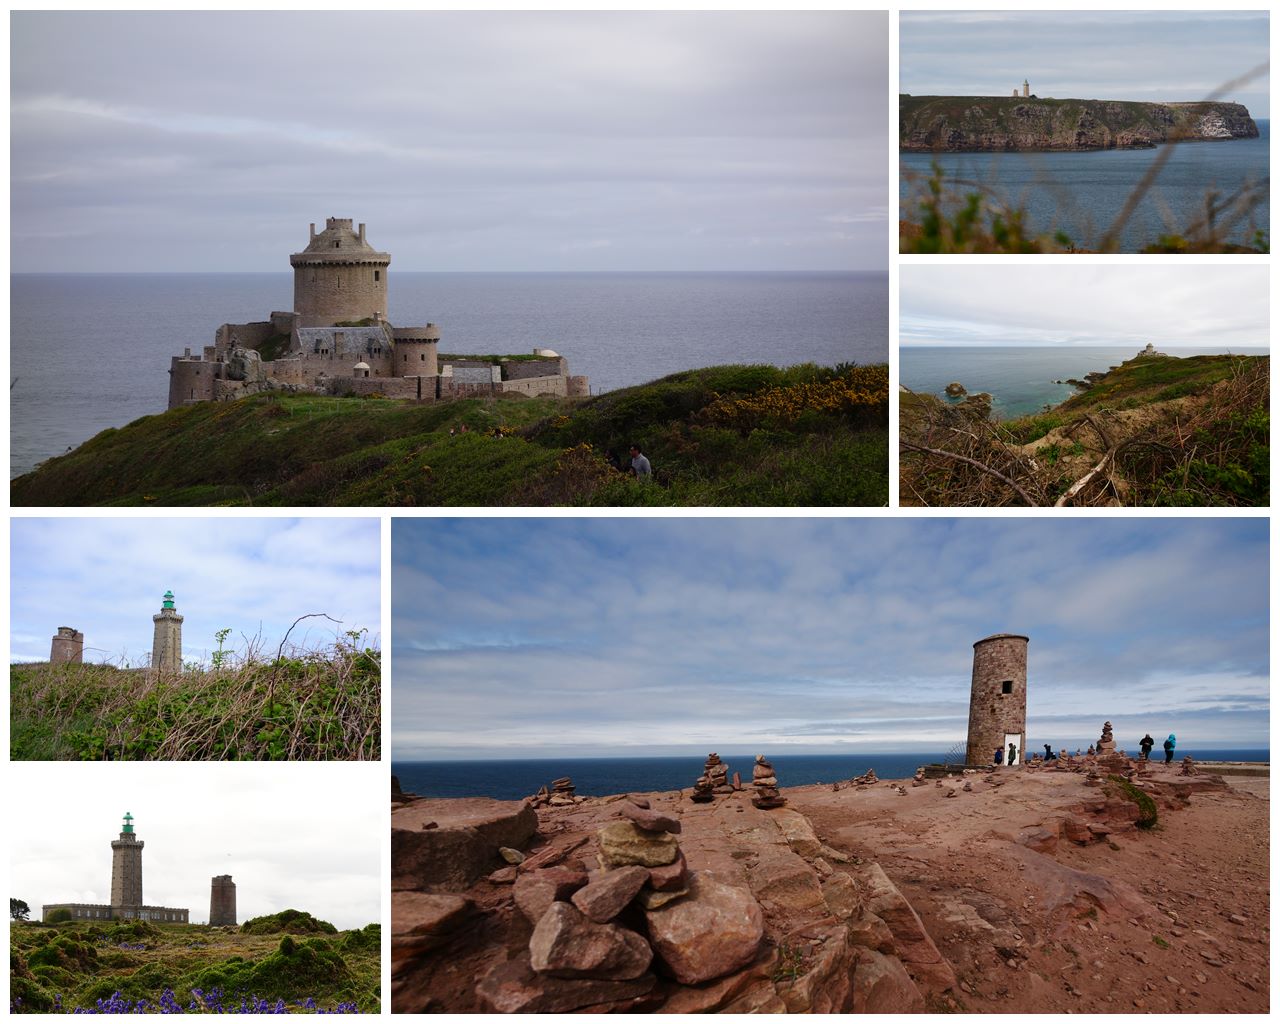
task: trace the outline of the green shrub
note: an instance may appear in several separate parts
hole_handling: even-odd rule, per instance
[[[1158,820],[1158,813],[1156,805],[1151,796],[1118,775],[1107,776],[1124,798],[1137,805],[1139,809],[1138,828],[1149,829],[1155,826]]]

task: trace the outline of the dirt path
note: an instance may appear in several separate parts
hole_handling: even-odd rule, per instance
[[[792,806],[808,815],[820,837],[838,850],[880,863],[911,902],[961,982],[960,1002],[970,1011],[1015,1013],[1072,1012],[1266,1012],[1269,1008],[1269,779],[1232,778],[1225,790],[1192,794],[1189,806],[1161,811],[1157,827],[1147,832],[1121,825],[1086,847],[1064,840],[1029,849],[1026,838],[1099,792],[1085,789],[1081,774],[1024,772],[995,776],[996,784],[973,779],[970,792],[931,784],[899,794],[887,784],[835,793],[815,786],[786,791]]]

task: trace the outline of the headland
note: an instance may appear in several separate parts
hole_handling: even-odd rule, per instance
[[[526,801],[419,799],[393,786],[392,1006],[395,1012],[554,1012],[591,1011],[721,1012],[1265,1012],[1269,1004],[1268,781],[1265,777],[1220,775],[1201,765],[1147,763],[1114,753],[997,768],[921,769],[913,780],[878,780],[873,772],[842,783],[777,789],[774,775],[735,787],[716,764],[693,790],[578,798],[569,779]]]
[[[1154,103],[1130,101],[1072,99],[1042,99],[1031,94],[1006,97],[901,95],[899,99],[899,145],[902,152],[1080,151],[1150,148],[1169,142],[1216,141],[1259,137],[1258,128],[1244,105],[1227,102],[1194,102]]]

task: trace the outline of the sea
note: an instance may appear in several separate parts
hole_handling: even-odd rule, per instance
[[[1139,347],[1132,344],[1123,347],[1063,346],[899,346],[899,375],[902,385],[913,391],[946,398],[944,389],[950,382],[959,382],[971,393],[985,392],[992,395],[992,415],[999,420],[1040,412],[1047,405],[1055,405],[1077,393],[1075,386],[1056,382],[1082,378],[1091,371],[1103,372],[1136,355]],[[1172,349],[1167,354],[1181,356],[1234,352],[1243,355],[1267,355],[1267,349],[1231,349],[1209,346]]]
[[[1038,235],[1062,229],[1078,247],[1093,248],[1120,211],[1131,192],[1164,147],[1152,149],[1108,150],[1083,152],[900,154],[900,194],[904,214],[910,217],[909,201],[924,194],[923,184],[935,159],[942,165],[947,182],[978,183],[1006,203],[1027,210],[1027,225]],[[1264,198],[1248,219],[1237,226],[1230,237],[1236,242],[1249,242],[1255,228],[1269,231],[1269,119],[1257,119],[1259,138],[1177,144],[1154,185],[1135,210],[1121,235],[1121,251],[1134,252],[1191,222],[1203,209],[1207,190],[1214,189],[1222,198],[1231,195],[1248,182],[1264,183]],[[975,189],[958,188],[963,194]]]
[[[392,770],[404,791],[424,797],[462,797],[481,796],[512,801],[531,795],[558,777],[570,776],[580,796],[603,796],[633,792],[658,792],[689,788],[703,770],[705,755],[693,756],[446,761],[393,761]],[[782,787],[845,781],[873,769],[881,779],[910,778],[920,765],[944,761],[946,755],[941,752],[769,756]],[[1188,754],[1198,760],[1239,760],[1269,762],[1269,748],[1229,750],[1179,746],[1177,760]],[[720,754],[728,768],[730,780],[734,772],[740,772],[746,786],[750,780],[754,754]]]
[[[641,383],[678,371],[725,363],[886,363],[889,349],[889,290],[887,273],[420,273],[392,271],[388,320],[401,325],[439,324],[442,353],[520,353],[547,346],[567,358],[572,373],[589,375],[593,394]],[[11,476],[22,474],[46,458],[66,452],[106,428],[166,410],[170,358],[188,348],[199,354],[221,324],[265,320],[270,312],[292,308],[292,274],[11,274]]]

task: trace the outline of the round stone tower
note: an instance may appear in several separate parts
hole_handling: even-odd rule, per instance
[[[57,628],[57,634],[52,638],[50,660],[52,664],[70,663],[81,664],[83,659],[84,634],[71,627],[61,626]]]
[[[1012,763],[1022,763],[1025,746],[1027,663],[1028,637],[1014,634],[997,634],[975,642],[974,649],[966,763],[973,765],[992,764],[997,747],[1003,751],[1003,763],[1009,763],[1009,747],[1013,743],[1015,756]]]
[[[212,877],[209,919],[209,925],[235,925],[237,921],[236,904],[236,888],[231,875],[222,875]]]
[[[365,240],[365,223],[353,230],[351,219],[328,218],[324,230],[317,234],[314,223],[310,225],[310,242],[302,252],[291,255],[290,262],[294,269],[294,310],[298,315],[297,327],[319,327],[385,317],[387,312],[388,269],[391,258],[389,254],[375,251]]]
[[[154,632],[151,664],[153,668],[165,673],[176,673],[182,670],[182,630],[183,616],[176,612],[175,601],[172,591],[167,591],[164,596],[161,611],[153,616]]]
[[[111,843],[113,851],[113,860],[111,890],[111,917],[132,917],[143,904],[142,873],[142,851],[145,844],[134,834],[131,814],[126,811],[120,837]]]

